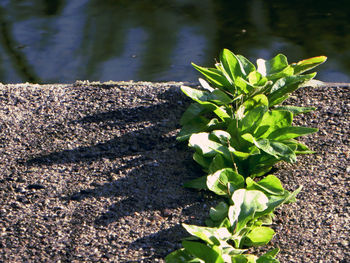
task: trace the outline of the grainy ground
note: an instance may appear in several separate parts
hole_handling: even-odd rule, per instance
[[[0,262],[161,262],[165,255],[180,246],[180,239],[186,235],[179,223],[203,224],[209,209],[218,201],[203,194],[180,187],[183,182],[200,174],[200,169],[191,161],[191,153],[186,146],[175,142],[179,119],[189,102],[179,91],[180,83],[140,83],[126,82],[98,84],[80,82],[73,85],[0,85]],[[349,174],[350,170],[349,123],[349,88],[328,87],[324,88],[304,88],[297,93],[293,103],[316,106],[318,111],[297,119],[297,123],[319,128],[320,132],[303,140],[318,154],[299,157],[297,165],[279,164],[277,173],[287,189],[293,190],[300,185],[305,185],[297,203],[285,206],[277,212],[274,227],[278,231],[271,245],[281,247],[279,259],[283,262],[350,262],[349,239]]]

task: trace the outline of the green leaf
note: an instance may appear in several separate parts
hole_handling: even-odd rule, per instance
[[[247,189],[250,190],[259,190],[265,192],[266,194],[279,195],[283,195],[285,190],[284,189],[280,181],[276,176],[272,175],[269,175],[257,182],[253,181],[250,177],[246,178]]]
[[[206,91],[204,91],[196,89],[186,86],[181,86],[181,91],[193,100],[197,102],[203,101],[207,101],[209,93]]]
[[[283,142],[287,145],[291,144],[295,144],[297,147],[295,151],[296,154],[310,154],[315,153],[314,151],[310,150],[307,146],[300,142],[299,142],[296,140],[290,139],[292,140],[289,140],[285,142]]]
[[[253,255],[246,254],[244,255],[237,255],[231,256],[231,263],[256,263],[256,261],[257,257]]]
[[[270,139],[277,140],[279,141],[291,139],[304,135],[316,132],[319,130],[317,128],[301,127],[284,127],[276,130],[275,130],[269,134],[267,138]]]
[[[273,212],[275,208],[282,204],[286,203],[290,203],[295,201],[295,198],[297,194],[301,191],[302,187],[300,187],[292,193],[290,193],[287,191],[285,191],[283,195],[268,195],[268,198],[267,207],[264,211],[260,211],[256,212],[256,217],[259,218],[262,216],[269,214]]]
[[[219,118],[223,120],[230,117],[225,110],[225,107],[221,107],[211,102],[205,101],[203,100],[208,98],[206,97],[202,97],[203,101],[198,99],[194,99],[197,103],[201,106],[193,106],[188,110],[186,110],[185,114],[186,114],[183,118],[182,116],[181,123],[183,124],[188,122],[195,118],[200,114],[207,112],[212,112],[216,114]],[[196,96],[192,94],[194,98]]]
[[[239,189],[234,192],[231,199],[235,205],[230,206],[228,216],[230,220],[231,225],[236,224],[235,231],[238,232],[243,228],[244,228],[249,221],[254,218],[255,213],[260,211],[264,211],[267,207],[268,199],[266,195],[261,191],[253,190]]]
[[[267,256],[276,257],[280,250],[279,248],[275,248],[271,250],[266,252],[263,256]]]
[[[276,259],[270,256],[266,256],[264,255],[260,257],[259,257],[256,262],[257,263],[278,263],[280,262]]]
[[[278,54],[278,55],[271,59],[267,61],[260,59],[257,60],[258,70],[263,76],[271,75],[279,72],[286,68],[288,65],[287,57],[282,54]]]
[[[207,98],[208,100],[213,102],[218,105],[227,105],[229,104],[234,100],[224,92],[218,89],[214,89],[210,94],[208,94]]]
[[[248,263],[248,260],[245,255],[233,255],[235,256],[231,256],[231,263]]]
[[[242,133],[253,132],[261,123],[263,119],[264,114],[267,112],[268,108],[265,106],[261,106],[250,110],[248,112],[243,118],[239,124],[240,132]]]
[[[227,49],[225,49],[221,52],[220,57],[220,61],[223,67],[223,68],[233,82],[234,82],[237,77],[242,77],[246,74],[245,73],[244,71],[243,73],[240,65],[240,62],[236,56],[232,52]]]
[[[210,111],[215,109],[213,106],[212,109],[197,103],[192,103],[186,110],[183,114],[180,120],[180,124],[183,125],[184,125],[193,121],[197,121],[198,118],[200,118],[200,123],[201,122],[204,122],[201,120],[206,120],[207,123],[209,121],[205,118],[202,118],[198,117],[202,114],[206,112],[210,112]]]
[[[196,153],[194,153],[193,156],[193,160],[195,161],[205,169],[209,169],[210,166],[212,162],[212,158],[207,158],[200,154]]]
[[[212,160],[210,164],[209,169],[208,169],[210,174],[215,173],[215,172],[224,168],[231,167],[232,165],[232,163],[228,162],[221,154],[217,154]]]
[[[273,156],[278,159],[281,159],[287,162],[292,163],[296,162],[296,156],[294,152],[286,145],[280,142],[274,141],[267,139],[261,139],[257,141],[254,138],[254,143],[258,148],[267,153]]]
[[[193,225],[182,224],[182,225],[186,230],[188,232],[192,235],[197,237],[204,241],[210,245],[220,245],[220,241],[224,241],[229,239],[232,237],[231,233],[226,229],[228,228],[218,228],[204,227]]]
[[[207,176],[204,176],[197,178],[186,182],[182,185],[187,188],[192,188],[201,190],[205,190],[208,189],[206,184],[207,178]]]
[[[294,72],[294,71],[293,67],[289,65],[289,66],[285,68],[281,71],[274,74],[273,74],[266,76],[267,80],[274,82],[279,79],[284,77],[293,76]]]
[[[251,230],[245,237],[243,241],[243,245],[248,246],[257,246],[266,245],[273,237],[275,233],[274,230],[268,227],[260,226],[261,227],[256,227]]]
[[[214,87],[213,89],[208,82],[201,78],[199,78],[199,81],[202,87],[210,92],[214,91]]]
[[[267,111],[268,107],[268,100],[266,96],[262,94],[259,94],[248,100],[239,108],[237,112],[241,110],[240,108],[244,108],[244,115],[239,124],[240,133],[244,133],[252,131],[254,131],[256,127],[260,124],[263,119],[262,118]]]
[[[220,70],[213,68],[207,68],[199,66],[193,63],[192,62],[193,67],[206,77],[207,80],[215,86],[219,88],[221,88],[225,90],[233,91],[234,94],[234,89],[232,86],[232,85],[226,78]]]
[[[272,110],[265,112],[259,125],[254,133],[254,137],[257,138],[266,138],[274,131],[281,128],[288,127],[292,125],[293,118],[293,114],[292,113],[288,111],[276,110]]]
[[[229,119],[230,117],[226,111],[225,107],[215,107],[217,108],[213,111],[221,120],[226,121],[226,119]],[[202,102],[202,104],[212,104],[209,102]]]
[[[209,139],[209,133],[203,132],[201,133],[192,134],[189,140],[189,146],[192,147],[199,153],[206,157],[208,157],[215,156],[217,152],[216,150],[221,149],[219,148],[223,145]]]
[[[315,110],[317,108],[313,107],[302,107],[287,105],[283,105],[285,106],[278,106],[274,109],[278,110],[282,110],[289,111],[294,115],[297,115],[303,113],[307,113]]]
[[[245,73],[247,74],[245,75],[250,75],[248,74],[254,71],[256,71],[256,69],[253,63],[251,63],[248,59],[243,56],[238,54],[237,56],[236,54],[236,57],[240,62],[241,67],[243,68]]]
[[[165,257],[165,262],[168,263],[201,263],[204,261],[197,259],[196,259],[191,255],[184,249],[180,249],[171,253]]]
[[[295,202],[295,198],[297,194],[299,194],[303,187],[304,186],[301,186],[293,192],[287,196],[287,197],[284,201],[284,203],[290,203]]]
[[[206,131],[208,128],[208,124],[209,124],[208,120],[206,120],[202,118],[198,118],[193,120],[192,121],[185,124],[177,135],[177,138],[175,138],[179,141],[184,141],[189,139],[191,135],[196,133]]]
[[[211,220],[216,221],[221,221],[225,218],[227,217],[229,207],[226,202],[220,202],[215,208],[211,207],[209,213]]]
[[[287,97],[286,95],[294,91],[299,88],[301,84],[315,77],[316,73],[312,73],[312,74],[303,75],[291,76],[284,77],[277,80],[272,87],[269,96],[268,94],[269,103],[270,107],[282,102]],[[280,99],[283,98],[283,100]]]
[[[239,76],[235,79],[235,85],[238,89],[237,90],[237,94],[235,95],[239,95],[246,94],[254,90],[254,86],[246,80]]]
[[[213,174],[208,175],[207,178],[207,185],[208,189],[212,191],[218,195],[229,195],[236,190],[244,187],[244,177],[235,172],[233,169],[229,168],[225,168],[223,169],[218,171]]]
[[[212,263],[225,263],[222,257],[219,249],[214,247],[212,248],[204,244],[198,242],[184,241],[182,243],[183,247],[196,257],[197,257],[205,262]]]
[[[258,71],[255,71],[251,72],[248,76],[248,80],[250,84],[255,85],[259,83],[263,76]]]
[[[260,151],[262,152],[258,155],[251,156],[248,161],[249,161],[249,173],[248,175],[252,178],[266,174],[272,167],[274,164],[280,161],[279,159],[262,151]]]
[[[259,221],[261,225],[271,225],[273,222],[273,213],[271,212],[270,214],[266,214],[260,217],[259,217],[258,221]]]
[[[231,136],[228,132],[221,130],[215,130],[210,134],[210,138],[226,146],[227,146],[230,140],[231,140]]]
[[[253,109],[256,108],[263,106],[264,106],[268,107],[269,105],[268,98],[263,94],[258,94],[243,103],[243,105],[245,112],[248,112]]]
[[[327,60],[327,57],[325,56],[319,56],[315,57],[307,59],[300,61],[297,63],[293,63],[292,66],[294,68],[294,72],[296,75],[312,69],[319,65],[323,63]]]
[[[230,151],[235,157],[237,157],[240,161],[245,160],[251,156],[260,154],[260,150],[256,147],[254,146],[249,149],[247,149],[251,151],[249,152],[248,153],[234,150],[231,146]]]

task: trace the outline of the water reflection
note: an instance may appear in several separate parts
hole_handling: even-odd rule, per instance
[[[322,54],[329,57],[329,61],[319,69],[318,79],[329,81],[338,81],[350,82],[350,39],[349,12],[345,1],[318,1],[316,6],[313,1],[252,0],[248,1],[208,0],[151,0],[138,1],[120,0],[82,0],[78,1],[54,0],[9,0],[0,2],[0,82],[72,82],[78,79],[101,80],[150,80],[155,81],[170,80],[195,81],[198,76],[190,65],[191,60],[203,65],[211,66],[222,48],[229,48],[254,60],[258,57],[268,58],[279,52],[286,54],[292,62],[305,58]]]

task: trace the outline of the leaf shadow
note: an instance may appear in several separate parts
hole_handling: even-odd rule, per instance
[[[162,216],[165,209],[173,209],[187,207],[181,213],[192,215],[199,211],[199,219],[203,218],[206,214],[207,207],[203,207],[203,197],[197,192],[182,188],[182,183],[201,174],[201,169],[192,161],[191,154],[185,145],[177,143],[175,138],[180,116],[188,103],[178,92],[168,91],[158,95],[158,98],[167,99],[165,103],[147,106],[140,106],[129,108],[121,108],[116,110],[94,114],[69,122],[69,125],[81,125],[98,124],[102,131],[114,126],[128,131],[123,134],[105,142],[86,147],[80,147],[70,150],[63,150],[31,158],[25,163],[30,166],[77,163],[89,166],[90,162],[105,158],[113,160],[117,158],[123,159],[122,165],[117,166],[112,169],[104,171],[111,179],[113,173],[118,179],[112,179],[108,182],[98,185],[89,185],[64,197],[68,201],[81,202],[85,199],[109,198],[114,199],[118,197],[119,201],[113,201],[111,205],[105,209],[104,213],[98,215],[92,223],[97,228],[111,224],[125,217],[145,212],[148,216],[153,214]],[[167,244],[174,244],[169,247],[174,249],[179,240],[172,238],[183,236],[183,229],[178,225],[160,231],[150,236],[142,237],[130,244],[130,248],[141,248],[147,251],[151,249],[156,253],[150,257],[164,256]],[[146,120],[154,124],[148,127],[137,124]],[[167,241],[160,247],[158,243],[167,239],[167,235],[171,236],[173,241]],[[178,104],[180,100],[184,104]]]

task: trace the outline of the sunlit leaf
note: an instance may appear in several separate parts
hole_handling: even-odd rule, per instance
[[[194,225],[182,224],[182,225],[186,230],[188,232],[192,235],[195,236],[204,241],[210,245],[220,245],[220,241],[223,240],[227,240],[232,237],[231,233],[226,229],[228,228],[219,228],[203,227]]]
[[[165,262],[168,263],[203,263],[203,261],[199,259],[195,259],[187,250],[183,249],[179,249],[171,253],[165,257]]]
[[[313,107],[301,107],[288,105],[284,105],[282,106],[278,106],[274,108],[277,110],[284,110],[289,111],[293,113],[293,115],[297,115],[303,113],[307,113],[315,110],[317,108]]]
[[[243,245],[248,246],[257,246],[266,245],[273,237],[275,233],[273,229],[272,229],[268,227],[262,226],[260,227],[256,227],[251,230],[244,238]]]
[[[291,139],[304,135],[316,132],[319,130],[316,128],[302,127],[298,127],[294,126],[295,127],[284,127],[277,129],[270,133],[267,137],[269,139],[277,140],[279,141]]]
[[[254,137],[259,138],[268,138],[269,135],[276,130],[281,128],[290,127],[292,124],[293,119],[293,115],[292,113],[288,111],[278,110],[272,110],[264,113],[260,122],[259,121],[259,125],[254,133]]]
[[[229,76],[232,81],[234,82],[237,77],[243,77],[245,74],[246,73],[241,71],[245,69],[241,69],[240,62],[236,56],[232,52],[227,49],[225,49],[221,52],[220,57],[220,61],[225,71]]]
[[[271,75],[279,72],[286,68],[288,66],[288,62],[286,57],[282,54],[278,54],[278,55],[271,59],[267,61],[262,59],[258,59],[257,62],[258,68],[258,72],[259,72],[264,76]]]
[[[323,63],[327,60],[327,57],[323,56],[318,56],[316,57],[315,57],[303,60],[293,64],[292,65],[294,69],[294,73],[296,74],[300,74],[306,71],[310,70]]]
[[[316,73],[311,74],[295,76],[290,76],[279,79],[275,82],[268,97],[270,106],[276,105],[277,103],[281,103],[280,98],[287,97],[284,95],[286,95],[298,89],[302,83],[311,79],[315,77]]]
[[[192,188],[201,190],[208,189],[206,184],[207,180],[207,176],[203,176],[186,182],[182,185],[187,188]]]
[[[214,192],[219,195],[229,195],[236,190],[244,187],[244,178],[232,169],[230,168],[225,168],[223,169],[218,171],[213,174],[211,174],[207,176],[207,185],[208,189]]]
[[[235,230],[236,232],[240,231],[244,227],[245,227],[249,220],[253,218],[256,212],[263,211],[267,208],[268,199],[266,195],[260,191],[254,190],[239,189],[233,193],[231,200],[233,201],[234,205],[230,206],[228,216],[230,220],[231,225],[236,225]]]
[[[283,195],[285,190],[284,189],[280,181],[276,176],[272,175],[269,175],[257,182],[253,181],[249,176],[246,180],[247,188],[249,190],[259,190],[265,192],[266,194],[279,195]]]
[[[221,88],[225,90],[233,91],[234,94],[234,89],[233,89],[231,84],[222,73],[222,72],[217,69],[213,68],[207,68],[199,66],[193,63],[192,62],[193,67],[205,76],[209,82],[213,84],[215,86]]]
[[[190,252],[190,253],[199,258],[205,262],[218,263],[225,263],[222,257],[221,256],[220,250],[206,245],[198,242],[184,241],[183,240],[182,244],[184,248]]]

